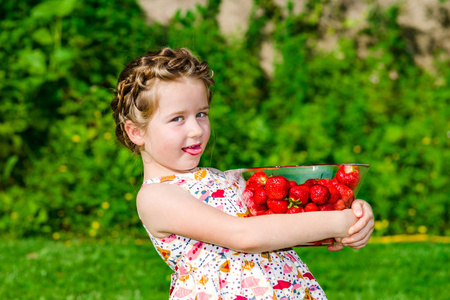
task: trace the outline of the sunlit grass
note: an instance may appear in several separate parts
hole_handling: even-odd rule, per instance
[[[137,244],[133,241],[112,241],[104,243],[92,242],[78,242],[66,243],[36,239],[16,240],[18,241],[3,240],[0,244],[0,299],[168,299],[171,271],[157,254],[150,243]],[[339,252],[329,252],[324,248],[295,248],[324,289],[330,299],[424,299],[430,297],[434,299],[447,299],[447,290],[450,280],[448,269],[448,260],[450,252],[450,244],[428,243],[390,243],[386,244],[369,244],[365,249],[357,250],[347,248]]]
[[[324,249],[297,249],[299,254],[319,281],[330,299],[409,299],[448,299],[448,290],[450,279],[449,266],[450,244],[424,243],[391,243],[389,244],[369,244],[366,248],[358,250],[347,248],[339,252],[331,253]]]
[[[157,255],[151,244],[139,246],[133,243],[125,243],[115,242],[104,244],[98,244],[90,242],[74,243],[69,246],[51,241],[39,240],[4,241],[0,247],[0,278],[4,281],[0,285],[0,299],[168,299],[170,270]]]

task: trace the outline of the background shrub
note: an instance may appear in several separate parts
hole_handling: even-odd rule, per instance
[[[0,186],[0,234],[16,237],[40,235],[62,238],[93,236],[145,236],[136,213],[134,199],[142,179],[140,159],[116,143],[109,105],[118,73],[128,61],[148,50],[164,46],[189,48],[213,67],[216,82],[211,117],[213,133],[209,147],[202,159],[202,165],[224,169],[276,165],[360,162],[372,165],[360,196],[372,204],[377,219],[376,234],[425,233],[448,235],[449,112],[450,91],[446,87],[450,75],[447,61],[440,61],[435,73],[425,72],[415,65],[402,31],[396,22],[397,7],[384,10],[374,7],[367,24],[356,36],[370,36],[366,57],[359,56],[357,38],[340,38],[337,49],[326,53],[318,51],[316,45],[320,37],[317,21],[325,5],[320,1],[308,1],[302,14],[295,15],[292,11],[286,15],[272,8],[271,1],[255,1],[249,28],[244,39],[227,40],[221,35],[216,18],[220,1],[212,1],[184,14],[178,12],[167,26],[145,23],[143,12],[134,0],[112,1],[101,0],[25,1],[8,1],[0,3],[0,89],[2,96],[0,107],[0,160],[2,172]],[[271,37],[279,54],[272,77],[268,77],[259,64],[258,52],[264,39],[263,29],[268,22],[274,22],[275,28]]]

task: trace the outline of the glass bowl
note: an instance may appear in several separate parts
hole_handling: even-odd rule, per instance
[[[267,214],[280,213],[306,213],[311,211],[330,210],[340,210],[351,207],[352,201],[356,198],[369,169],[369,164],[329,164],[309,165],[279,166],[228,170],[224,173],[232,179],[240,181],[242,199],[247,208],[249,217]],[[326,246],[334,243],[334,239],[328,239],[297,246]]]

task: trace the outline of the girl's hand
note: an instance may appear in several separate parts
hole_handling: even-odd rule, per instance
[[[327,247],[328,251],[338,251],[342,250],[346,245],[355,249],[359,249],[365,247],[373,231],[374,225],[374,219],[373,212],[370,205],[364,200],[357,199],[353,201],[352,206],[352,210],[354,214],[358,219],[356,223],[350,227],[348,232],[350,236],[343,238],[335,238],[335,244]]]
[[[342,249],[344,245],[351,247],[355,249],[359,249],[365,247],[373,231],[374,227],[374,216],[371,207],[367,202],[363,200],[358,199],[353,201],[352,206],[352,210],[354,214],[358,219],[358,221],[354,225],[350,227],[348,232],[349,236],[342,239],[336,243],[335,247],[330,250],[335,251]],[[343,246],[340,249],[340,243]]]

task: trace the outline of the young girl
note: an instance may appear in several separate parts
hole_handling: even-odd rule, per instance
[[[324,292],[306,266],[291,247],[304,243],[332,237],[339,241],[333,246],[328,246],[329,250],[335,251],[347,246],[360,249],[365,246],[372,232],[374,223],[372,210],[365,201],[355,200],[351,210],[303,213],[288,215],[268,215],[245,218],[247,210],[240,198],[239,182],[212,168],[198,168],[199,160],[210,138],[210,126],[208,117],[211,99],[212,72],[206,62],[201,62],[185,49],[173,49],[165,48],[156,52],[151,52],[137,58],[127,65],[120,75],[115,97],[111,104],[116,124],[116,135],[120,142],[142,157],[144,170],[144,182],[137,196],[138,213],[158,253],[174,272],[171,281],[170,299],[326,299]]]

